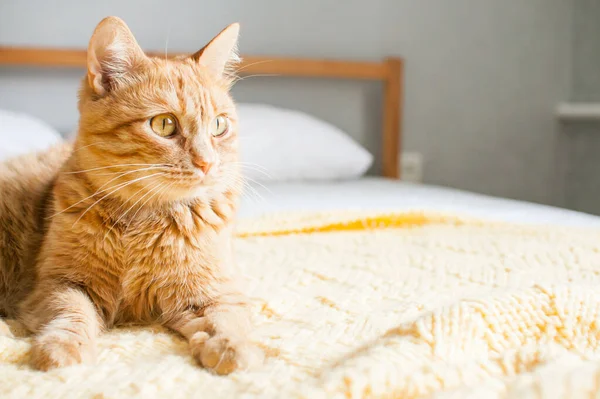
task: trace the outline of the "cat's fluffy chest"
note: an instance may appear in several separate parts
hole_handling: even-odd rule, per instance
[[[224,219],[219,226],[208,223],[203,215],[204,205],[193,206],[185,205],[174,207],[167,212],[159,215],[149,215],[131,224],[116,227],[109,232],[112,236],[107,238],[114,243],[118,243],[118,248],[114,248],[118,284],[112,286],[112,292],[104,306],[108,324],[124,322],[148,322],[167,317],[172,313],[180,312],[188,308],[200,308],[213,297],[227,278],[231,260],[230,231]]]

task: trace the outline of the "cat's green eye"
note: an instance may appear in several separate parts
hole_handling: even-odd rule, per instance
[[[210,129],[211,134],[213,137],[217,137],[225,135],[228,132],[229,128],[229,120],[226,116],[222,115],[219,115],[213,120],[212,125]]]
[[[175,134],[177,125],[176,120],[174,116],[170,114],[161,114],[153,117],[150,121],[150,125],[154,133],[162,137],[167,137],[171,136]]]

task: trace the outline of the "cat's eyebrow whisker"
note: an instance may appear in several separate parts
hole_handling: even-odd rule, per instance
[[[256,62],[244,65],[237,69],[235,71],[236,74],[252,66],[266,63],[274,61],[272,60],[262,60]]]
[[[249,78],[256,77],[275,77],[282,76],[279,74],[256,74],[252,75],[248,75],[243,77],[239,77],[231,84],[236,84],[239,82]]]
[[[177,90],[176,90],[172,80],[171,79],[171,75],[170,68],[171,64],[168,61],[168,47],[171,29],[171,23],[169,23],[169,26],[167,31],[167,35],[165,43],[165,55],[164,55],[166,70],[167,68],[166,78],[169,84],[171,89],[176,96],[177,94]]]
[[[73,174],[84,173],[92,171],[106,169],[122,167],[133,166],[154,166],[165,167],[165,168],[169,167],[173,167],[173,165],[171,164],[120,164],[118,165],[113,165],[101,167],[94,168],[83,170],[67,172],[62,172],[65,174]]]
[[[116,192],[126,187],[139,181],[143,180],[159,175],[164,175],[164,173],[158,173],[150,175],[141,177],[127,182],[119,186],[119,187],[112,191],[107,194],[96,201],[85,210],[74,223],[73,222],[73,228],[81,218],[93,207],[101,201]]]
[[[171,29],[171,25],[170,23],[167,32],[165,47],[165,61],[168,61],[168,46],[170,34]]]

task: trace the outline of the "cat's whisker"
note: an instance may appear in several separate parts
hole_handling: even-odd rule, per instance
[[[139,206],[137,210],[130,219],[125,229],[125,233],[126,232],[128,231],[131,224],[135,219],[138,214],[152,198],[156,197],[158,194],[163,192],[167,190],[175,184],[175,182],[171,182],[173,183],[162,183],[162,185],[158,187],[160,188],[155,189],[153,194],[149,197]]]
[[[251,186],[247,185],[246,187],[249,191],[253,193],[253,197],[255,201],[255,203],[261,203],[266,202],[265,198],[254,188]]]
[[[250,184],[242,177],[237,175],[226,175],[225,178],[226,183],[229,184],[233,183],[233,184],[241,186],[241,195],[251,200],[259,202],[260,201],[265,201],[262,195]]]
[[[239,165],[240,168],[244,171],[255,171],[262,174],[267,175],[269,176],[267,177],[271,177],[267,171],[263,169],[257,168],[252,166],[244,165]]]
[[[128,204],[126,203],[128,202],[124,201],[123,202],[117,209],[112,212],[111,213],[109,216],[110,219],[114,219],[116,215],[119,211],[121,209]],[[131,197],[134,198],[147,187],[142,186],[141,188],[134,193]]]
[[[255,204],[258,204],[264,201],[264,198],[263,198],[255,192],[253,191],[242,191],[240,194],[242,198],[243,198],[247,199],[251,201]]]
[[[96,201],[85,210],[73,224],[72,228],[73,227],[79,222],[84,215],[98,203],[114,193],[126,187],[139,181],[159,175],[164,175],[164,173],[157,173],[151,175],[145,176],[132,180],[120,185],[118,188],[110,192]]]
[[[121,178],[126,175],[142,171],[156,169],[153,167],[149,167],[127,172],[116,172],[122,174],[110,180],[102,185],[92,194],[87,197],[82,199],[59,212],[56,213],[46,218],[48,219],[52,218],[63,213],[89,199],[93,197],[98,194],[105,192],[116,186],[110,188],[102,189],[106,186],[112,182]],[[125,182],[119,184],[125,184]]]
[[[121,178],[124,176],[134,173],[137,173],[143,171],[156,169],[160,169],[162,167],[146,167],[148,168],[143,168],[125,172],[116,177],[115,177],[98,188],[101,189],[112,182]]]
[[[194,172],[183,169],[181,169],[173,167],[169,167],[157,166],[158,167],[153,167],[148,169],[164,169],[167,173],[171,174],[180,173],[184,175],[192,175],[195,173]],[[116,171],[118,172],[93,173],[95,177],[96,176],[111,176],[117,174],[123,173],[123,171]],[[142,170],[147,170],[145,169],[139,169]]]
[[[260,173],[260,174],[269,179],[273,178],[269,173],[264,170],[257,168],[254,167],[254,165],[237,165],[241,169],[242,175],[242,177],[246,177],[244,172],[247,171],[252,171]],[[235,168],[231,169],[226,169],[226,173],[227,172],[235,173],[236,172]],[[235,164],[234,167],[236,166]]]
[[[242,184],[240,190],[240,195],[241,197],[252,201],[256,203],[257,201],[261,199],[254,190],[246,190],[246,186]]]
[[[232,188],[236,188],[242,190],[243,188],[243,180],[238,177],[236,173],[225,173],[229,171],[224,171],[220,179],[223,186],[225,187]]]
[[[244,162],[234,162],[233,165],[236,165],[243,169],[255,171],[260,173],[264,175],[265,177],[272,178],[272,176],[268,173],[268,169],[260,165],[254,163]]]
[[[261,174],[262,175],[266,178],[270,179],[274,178],[268,172],[258,169],[254,169],[247,167],[242,166],[243,170],[248,171],[253,171]]]
[[[224,177],[226,177],[231,181],[239,183],[247,183],[247,179],[245,176],[235,173],[232,172],[231,174],[224,174]]]
[[[149,190],[143,195],[129,208],[115,221],[105,234],[104,239],[105,240],[108,235],[114,228],[132,209],[142,200],[151,193],[156,188],[164,184],[159,181]],[[143,187],[135,193],[134,196],[141,191],[147,187]],[[117,210],[121,208],[126,202],[124,202]]]
[[[236,165],[253,166],[258,168],[259,169],[267,170],[267,168],[261,165],[255,163],[249,162],[245,162],[239,161],[237,162],[233,162],[232,164]]]
[[[272,194],[271,190],[267,187],[261,183],[253,179],[246,176],[246,177],[243,178],[250,182],[261,187],[266,190],[269,194]]]
[[[255,197],[257,197],[259,201],[263,201],[264,203],[265,199],[264,196],[259,192],[257,188],[256,188],[247,181],[244,181],[243,183],[245,188],[250,191],[254,193]],[[268,193],[271,194],[270,190],[267,190]]]
[[[174,167],[173,166],[172,164],[119,164],[117,165],[113,165],[101,167],[94,168],[83,170],[67,172],[62,172],[65,174],[75,174],[84,173],[92,171],[106,169],[122,167],[135,166],[158,166],[168,168]]]

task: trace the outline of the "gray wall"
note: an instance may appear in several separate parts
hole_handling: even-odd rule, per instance
[[[561,143],[561,155],[565,161],[561,205],[573,209],[600,215],[600,121],[567,121],[562,125]],[[573,83],[570,100],[574,102],[600,102],[600,2],[596,0],[575,0],[575,4],[573,16]]]
[[[600,102],[600,1],[596,0],[575,0],[575,5],[573,15],[573,59],[572,78],[573,86],[570,99],[575,102]]]
[[[570,83],[571,18],[572,4],[566,0],[318,0],[293,1],[245,0],[225,1],[163,1],[1,0],[0,5],[0,44],[85,47],[95,24],[106,15],[118,15],[126,21],[145,49],[163,50],[168,35],[170,50],[193,51],[228,23],[239,20],[242,24],[241,51],[248,54],[303,56],[360,59],[378,59],[387,55],[400,55],[407,59],[405,149],[422,152],[425,160],[425,181],[496,195],[549,203],[553,202],[554,163],[557,127],[553,112],[556,103],[568,97]],[[282,80],[257,77],[242,82],[234,89],[238,101],[263,101],[301,109],[326,119],[345,129],[378,154],[380,88],[373,84],[350,82]],[[70,131],[76,124],[75,91],[81,71],[45,71],[6,69],[0,71],[0,107],[26,111],[42,117],[61,129]]]

